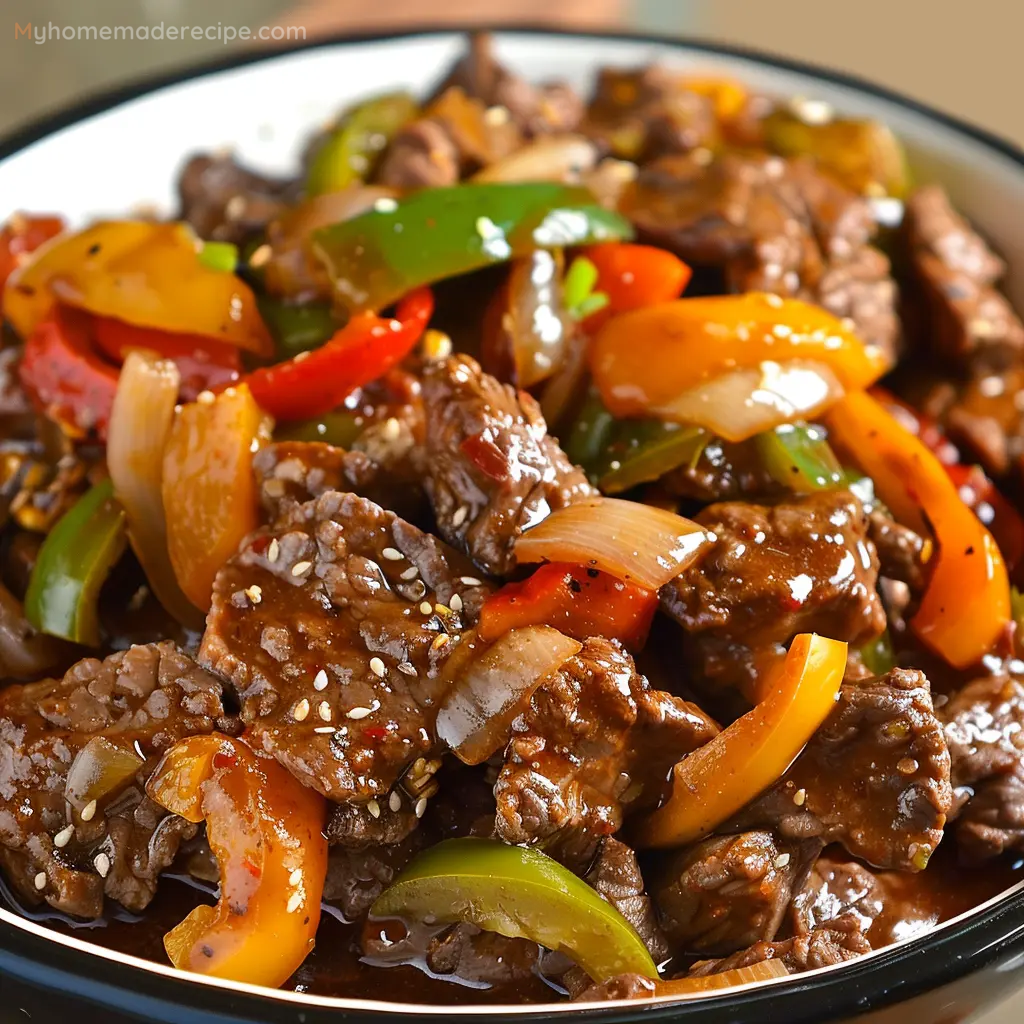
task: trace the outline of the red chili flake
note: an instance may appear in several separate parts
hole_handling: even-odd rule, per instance
[[[379,741],[384,739],[386,735],[386,729],[382,726],[371,726],[363,729],[363,735],[370,740]]]
[[[499,482],[507,480],[510,472],[507,457],[483,432],[464,439],[460,447],[464,453],[480,471],[492,479]]]
[[[238,763],[237,756],[232,752],[222,750],[214,754],[212,761],[213,769],[223,769],[236,767]]]
[[[788,611],[797,611],[801,609],[803,602],[792,595],[787,595],[782,598],[781,603],[783,608]]]
[[[258,866],[254,864],[247,858],[242,861],[243,866],[253,877],[257,879],[261,878],[262,873],[262,869]]]
[[[270,544],[272,538],[269,536],[259,536],[251,543],[250,548],[256,555],[261,555],[266,551]]]

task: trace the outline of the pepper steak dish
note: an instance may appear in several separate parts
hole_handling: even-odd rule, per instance
[[[899,141],[878,121],[846,119],[822,106],[655,66],[601,70],[589,102],[562,83],[530,84],[498,63],[480,35],[429,99],[378,94],[346,110],[308,145],[296,179],[268,180],[222,155],[194,155],[181,170],[177,220],[106,220],[73,231],[56,215],[18,214],[0,235],[3,329],[0,630],[0,899],[28,917],[195,973],[333,995],[378,997],[382,977],[395,1001],[508,1003],[685,994],[842,963],[964,912],[1024,878],[1024,664],[1018,650],[1024,551],[1024,326],[998,287],[1005,265],[934,182],[912,181]]]

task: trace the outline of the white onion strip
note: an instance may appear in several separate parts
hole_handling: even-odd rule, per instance
[[[437,734],[463,762],[474,765],[482,763],[507,741],[511,724],[523,704],[546,678],[580,650],[582,645],[549,626],[535,625],[509,630],[481,653],[466,661],[460,661],[458,674],[439,707],[436,724]]]
[[[515,544],[515,556],[520,563],[548,561],[567,562],[604,571],[624,580],[656,590],[691,564],[710,539],[709,534],[697,524],[667,510],[624,499],[600,498],[579,502],[554,512],[521,536]]]
[[[169,558],[165,516],[161,489],[164,450],[174,416],[181,376],[174,363],[141,351],[131,351],[122,366],[109,424],[107,450],[107,463],[116,498],[125,510],[130,542],[154,593],[164,608],[182,624],[195,627],[202,625],[202,615],[180,589]]]

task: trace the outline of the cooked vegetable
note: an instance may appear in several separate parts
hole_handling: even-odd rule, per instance
[[[766,981],[789,976],[789,971],[780,959],[768,959],[748,966],[697,977],[685,977],[656,983],[654,996],[684,996]]]
[[[430,919],[439,923],[469,922],[480,928],[508,936],[526,938],[571,957],[593,980],[601,982],[624,972],[634,972],[655,979],[658,971],[640,937],[620,913],[573,873],[538,850],[511,846],[485,839],[465,838],[443,841],[418,856],[371,907],[371,918],[403,917],[414,920]]]
[[[594,289],[598,280],[598,270],[595,264],[585,256],[578,256],[573,261],[566,276],[564,289],[567,312],[575,320],[579,321],[594,315],[608,305],[608,295]]]
[[[601,457],[592,466],[592,474],[601,490],[607,494],[620,493],[640,484],[656,480],[679,466],[694,463],[701,455],[709,439],[708,432],[699,427],[683,426],[654,419],[630,420],[617,421],[610,431]]]
[[[164,937],[165,950],[178,969],[259,985],[279,986],[298,968],[313,947],[327,866],[327,842],[322,833],[326,815],[326,802],[319,794],[305,787],[273,759],[255,754],[242,740],[217,734],[190,737],[167,751],[147,785],[148,796],[169,810],[194,822],[206,821],[206,834],[220,871],[220,891],[216,908],[201,904]]]
[[[864,664],[874,676],[882,676],[898,665],[888,628],[876,639],[861,648],[859,653]]]
[[[521,563],[545,561],[569,563],[607,572],[620,579],[654,590],[674,577],[695,560],[708,541],[708,534],[695,523],[667,511],[622,499],[602,498],[584,501],[556,510],[521,536],[515,544],[516,559]]]
[[[1011,618],[1008,573],[994,538],[962,500],[946,470],[931,451],[867,393],[848,394],[828,415],[827,424],[834,444],[873,479],[876,492],[900,522],[935,540],[939,552],[931,559],[931,580],[910,625],[917,636],[953,666],[963,668],[973,664],[988,652]]]
[[[535,624],[547,624],[578,640],[596,636],[619,639],[627,647],[639,649],[646,639],[658,602],[656,591],[623,581],[597,569],[562,563],[552,563],[541,566],[525,581],[508,583],[487,599],[481,613],[478,633],[483,640],[499,638],[505,631]]]
[[[583,188],[547,183],[509,184],[485,183],[421,190],[400,201],[391,209],[378,208],[314,233],[314,249],[328,269],[339,305],[352,310],[380,310],[414,288],[527,254],[536,248],[551,249],[629,237],[632,229],[624,218],[597,205],[590,193]]]
[[[272,344],[258,313],[251,288],[232,273],[210,269],[197,258],[201,244],[186,224],[142,221],[107,221],[49,243],[10,276],[5,287],[3,305],[5,316],[24,339],[50,314],[56,301],[139,326],[182,334],[199,335],[267,356]]]
[[[498,182],[511,183],[534,182],[557,182],[574,183],[579,181],[580,175],[594,167],[598,156],[597,148],[591,140],[579,135],[566,134],[541,136],[487,166],[473,177],[474,182]]]
[[[357,314],[326,343],[315,352],[303,353],[288,361],[254,371],[246,380],[259,407],[281,420],[306,419],[329,412],[339,405],[352,390],[381,376],[400,362],[413,348],[425,330],[433,310],[433,299],[429,289],[422,289],[405,297],[397,308],[395,318],[383,318],[368,312]]]
[[[129,353],[122,370],[111,415],[107,451],[107,462],[115,497],[125,512],[129,539],[150,586],[163,607],[181,623],[201,629],[202,619],[197,608],[181,590],[170,559],[162,490],[164,453],[174,418],[179,388],[179,374],[174,364],[134,350]]]
[[[465,764],[481,764],[507,742],[511,723],[523,705],[546,678],[580,650],[581,644],[548,625],[529,624],[519,628],[511,628],[495,639],[494,643],[462,665],[451,687],[440,703],[437,716],[437,734]]]
[[[79,812],[91,802],[103,803],[109,796],[115,795],[134,778],[145,762],[129,743],[121,742],[102,736],[93,736],[75,756],[68,771],[64,792],[65,798],[74,810]]]
[[[810,493],[814,491],[845,486],[846,476],[834,453],[829,446],[825,432],[817,426],[802,424],[784,424],[756,436],[757,449],[766,469],[779,484],[797,493]]]
[[[315,349],[325,343],[338,331],[340,324],[329,306],[322,303],[295,304],[267,296],[260,296],[258,300],[259,309],[274,339],[276,354],[282,358],[291,358],[301,353]]]
[[[616,416],[650,416],[703,426],[736,442],[785,420],[815,414],[836,398],[836,385],[852,390],[869,385],[888,368],[886,356],[874,346],[862,343],[839,319],[809,303],[757,293],[743,295],[685,299],[637,310],[613,318],[596,335],[591,352],[591,370],[605,406]]]
[[[12,216],[0,231],[0,295],[9,276],[34,251],[64,230],[64,219],[58,216],[36,215],[31,216],[19,213]]]
[[[209,610],[214,577],[224,562],[235,553],[243,537],[257,526],[257,498],[251,458],[265,433],[262,414],[247,386],[242,384],[215,397],[207,395],[183,407],[172,424],[163,459],[162,494],[169,554],[181,590],[195,606],[204,611]]]
[[[339,191],[368,177],[372,172],[377,159],[400,128],[415,116],[417,108],[415,99],[407,93],[397,92],[374,97],[358,104],[346,112],[317,150],[309,167],[306,180],[306,194],[312,196]]]
[[[674,768],[671,794],[665,804],[640,823],[634,835],[642,847],[674,847],[693,842],[705,836],[779,778],[832,710],[845,672],[847,644],[812,634],[799,634],[793,641],[785,660],[766,697],[754,709],[732,723],[710,741],[687,756]]]
[[[41,632],[93,647],[101,643],[97,604],[100,589],[126,547],[126,524],[124,511],[114,499],[112,482],[108,479],[93,486],[57,523],[46,537],[33,570],[25,600],[25,614],[31,624]]]
[[[281,441],[317,441],[348,449],[365,428],[365,424],[356,414],[343,410],[336,410],[308,420],[290,422],[274,431],[274,439]]]
[[[604,312],[590,316],[586,325],[588,330],[595,331],[612,315],[673,301],[682,293],[690,279],[692,270],[671,252],[651,246],[625,243],[609,243],[586,248],[584,255],[596,267],[597,275],[595,290],[609,298]]]
[[[237,246],[228,242],[221,242],[205,241],[200,243],[197,255],[200,263],[208,269],[225,273],[234,273],[238,265],[239,255]]]
[[[565,447],[567,455],[575,464],[585,467],[593,467],[603,456],[616,423],[616,419],[605,406],[596,390],[590,388],[571,430]]]

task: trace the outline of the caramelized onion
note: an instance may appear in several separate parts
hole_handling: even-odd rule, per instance
[[[101,801],[127,784],[144,764],[144,760],[130,747],[117,744],[104,736],[94,736],[77,754],[69,770],[65,785],[65,798],[75,810],[80,811],[91,802]]]
[[[180,378],[175,363],[138,351],[129,352],[121,371],[108,428],[107,463],[117,500],[125,510],[130,542],[154,593],[165,609],[184,625],[201,626],[201,614],[181,590],[171,564],[168,550],[166,522],[161,492],[164,450],[170,431],[178,395]]]
[[[574,183],[580,180],[581,174],[592,169],[597,161],[597,149],[592,141],[581,135],[565,135],[545,136],[518,149],[480,171],[472,180],[482,182],[510,182],[555,181]]]
[[[459,672],[453,685],[442,701],[437,715],[437,734],[466,764],[481,764],[506,742],[511,724],[522,705],[546,678],[580,650],[582,645],[549,626],[535,625],[509,630],[478,655],[459,664]]]
[[[681,996],[728,988],[740,985],[766,981],[788,976],[789,972],[783,962],[777,959],[768,959],[752,965],[699,977],[688,977],[672,980],[655,982],[655,996]]]
[[[651,589],[656,589],[676,576],[691,563],[709,540],[709,535],[697,524],[670,511],[623,499],[601,498],[577,503],[554,512],[519,538],[514,549],[519,563],[547,561],[565,562],[603,571]]]

